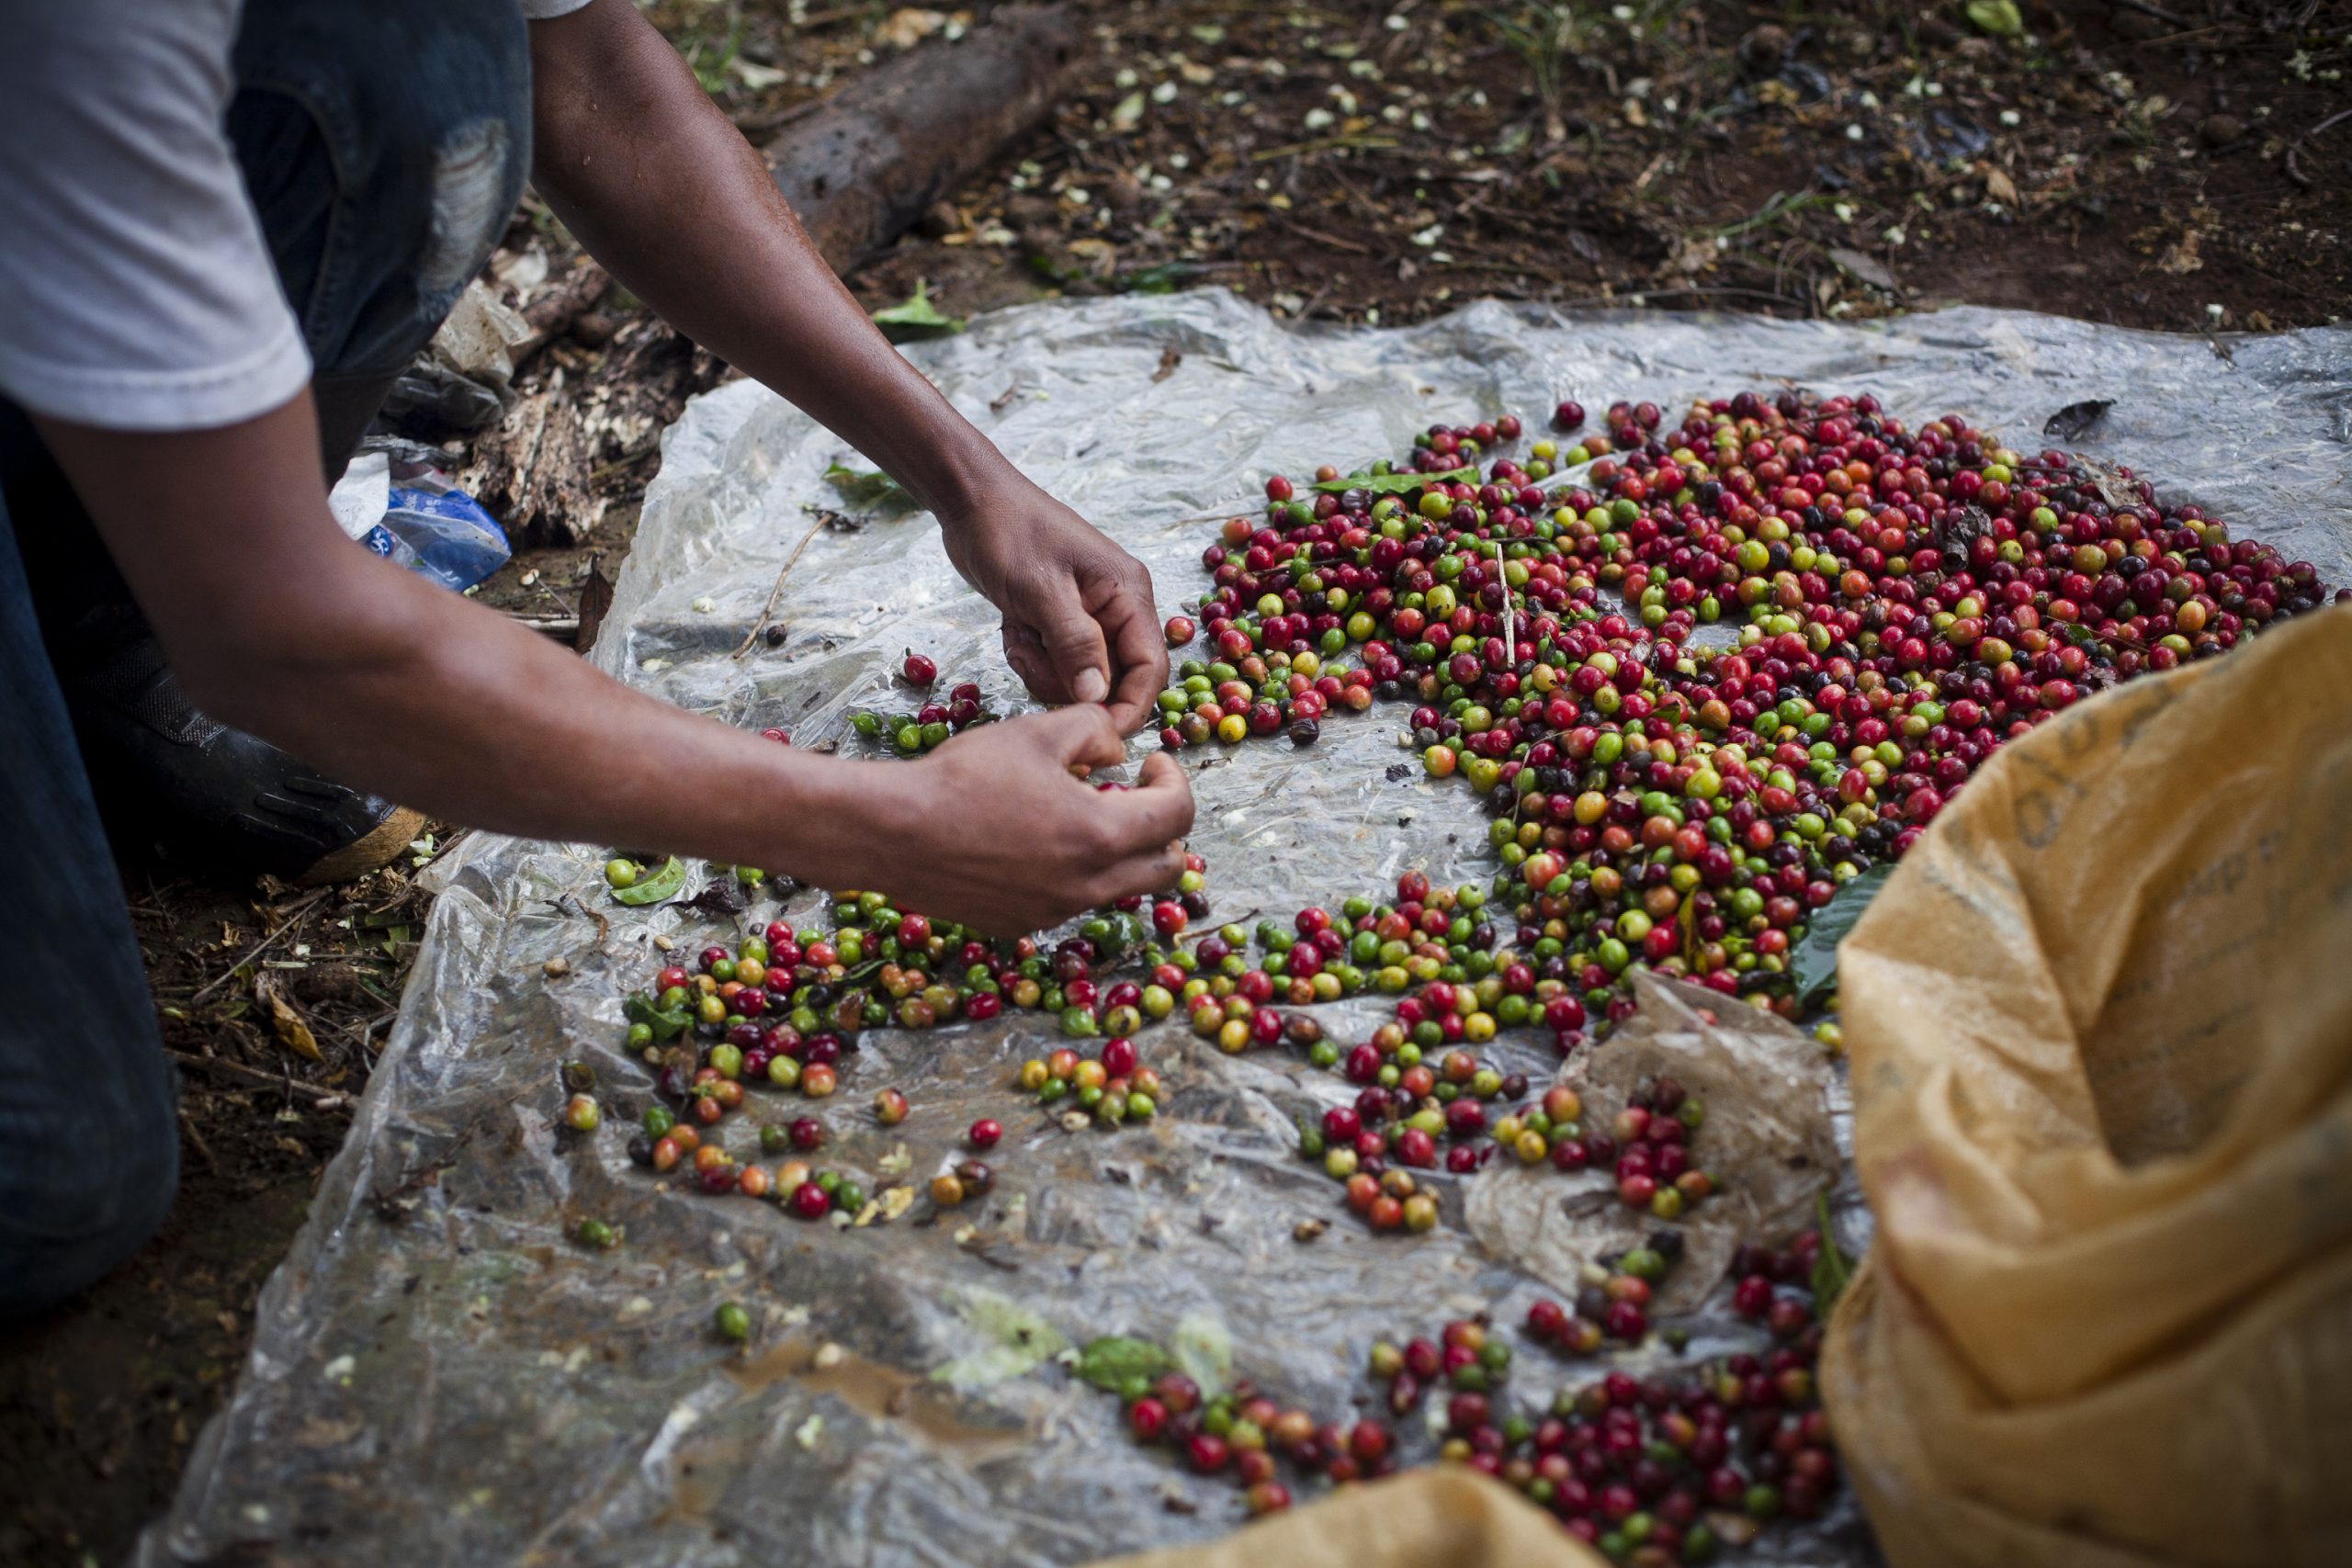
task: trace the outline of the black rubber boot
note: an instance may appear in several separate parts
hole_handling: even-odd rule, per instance
[[[152,632],[114,646],[84,671],[64,671],[68,706],[103,818],[118,846],[156,851],[242,876],[265,872],[304,885],[347,880],[386,863],[423,831],[424,815],[328,780],[274,746],[202,715],[189,704]]]

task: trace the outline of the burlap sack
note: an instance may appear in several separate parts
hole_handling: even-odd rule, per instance
[[[1822,1385],[1851,1475],[1894,1568],[2352,1563],[2352,611],[2330,610],[2269,632],[2227,658],[2130,683],[2004,749],[1940,816],[1843,945],[1839,976],[1855,1092],[1857,1163],[1879,1224],[1869,1262],[1833,1320]]]

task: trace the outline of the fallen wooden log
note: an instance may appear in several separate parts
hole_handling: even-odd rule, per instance
[[[1079,54],[1080,30],[1063,8],[1014,6],[1000,9],[957,41],[930,40],[869,70],[786,129],[763,152],[775,179],[829,264],[843,273],[876,254],[1052,113]],[[612,492],[601,480],[637,463],[687,396],[713,385],[723,368],[658,321],[644,318],[628,323],[593,363],[536,376],[498,426],[480,438],[460,482],[521,542],[578,543],[596,527]],[[611,279],[585,258],[522,311],[535,333],[514,355],[523,363],[574,325],[609,289]]]
[[[924,216],[927,209],[993,162],[1009,143],[1048,118],[1080,55],[1080,31],[1075,19],[1060,6],[1001,7],[957,41],[930,40],[858,76],[820,108],[789,127],[763,151],[774,178],[823,255],[840,272],[869,258]]]

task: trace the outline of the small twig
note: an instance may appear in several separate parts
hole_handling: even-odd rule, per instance
[[[574,607],[551,587],[543,576],[539,576],[531,583],[534,588],[556,605],[559,614],[562,615],[574,615]]]
[[[538,617],[510,614],[509,619],[527,629],[556,638],[569,640],[575,638],[581,624],[578,616]]]
[[[657,453],[660,449],[658,440],[650,443],[591,471],[588,481],[592,484],[599,483]]]
[[[188,999],[188,1006],[194,1007],[233,979],[239,971],[254,963],[262,953],[296,928],[306,915],[326,898],[333,888],[321,888],[311,894],[285,911],[285,919],[277,928],[236,961],[228,971],[198,989]]]
[[[2282,161],[2284,171],[2300,186],[2309,189],[2313,182],[2298,168],[2297,152],[2305,141],[2322,134],[2335,125],[2352,116],[2352,109],[2346,109],[2330,117],[2299,137],[2286,148]]]
[[[2129,40],[2123,47],[2136,50],[2160,45],[2176,44],[2216,32],[2237,29],[2245,25],[2234,21],[2225,21],[2148,39]]]
[[[220,1163],[198,1130],[196,1122],[184,1104],[178,1108],[178,1120],[184,1135],[198,1153],[209,1172],[217,1177],[220,1173]]]
[[[242,1078],[267,1088],[282,1089],[291,1094],[296,1087],[289,1076],[269,1074],[221,1058],[202,1056],[166,1048],[166,1055],[183,1065]]]
[[[607,945],[611,926],[609,919],[599,911],[589,907],[573,895],[566,895],[564,898],[559,901],[557,907],[560,913],[564,904],[569,904],[574,912],[595,921],[598,933],[594,953],[600,956],[609,956]]]
[[[2148,0],[2114,0],[2115,4],[2154,18],[2165,21],[2176,27],[2188,27],[2188,19]]]
[[[1361,255],[1373,255],[1376,254],[1371,247],[1321,232],[1292,220],[1285,219],[1282,221],[1284,227],[1302,237],[1332,249]]]
[[[758,618],[732,656],[740,660],[752,647],[767,625],[778,603],[786,580],[805,548],[826,525],[826,518],[820,514],[797,543],[783,566]]]
[[[356,1031],[356,1042],[360,1048],[359,1059],[364,1065],[368,1064],[374,1050],[370,1043],[375,1030],[382,1024],[397,1016],[397,1007],[351,1027]]]
[[[1352,148],[1362,150],[1393,150],[1398,145],[1395,138],[1365,135],[1345,135],[1295,143],[1252,152],[1250,159],[1253,163],[1261,163],[1283,157],[1341,148]]]

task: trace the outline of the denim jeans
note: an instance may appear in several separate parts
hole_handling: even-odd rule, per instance
[[[22,412],[0,400],[0,842],[12,850],[16,871],[0,900],[0,979],[13,1005],[0,1012],[0,1315],[37,1311],[85,1287],[135,1250],[162,1224],[176,1184],[178,1143],[174,1079],[142,978],[141,960],[58,676],[103,643],[144,629],[112,559]],[[233,59],[239,85],[225,120],[279,276],[312,357],[325,468],[337,475],[394,377],[425,344],[501,235],[528,172],[530,118],[527,36],[518,8],[496,0],[406,0],[397,7],[330,0],[245,0]],[[237,475],[188,474],[190,486],[236,485]]]

